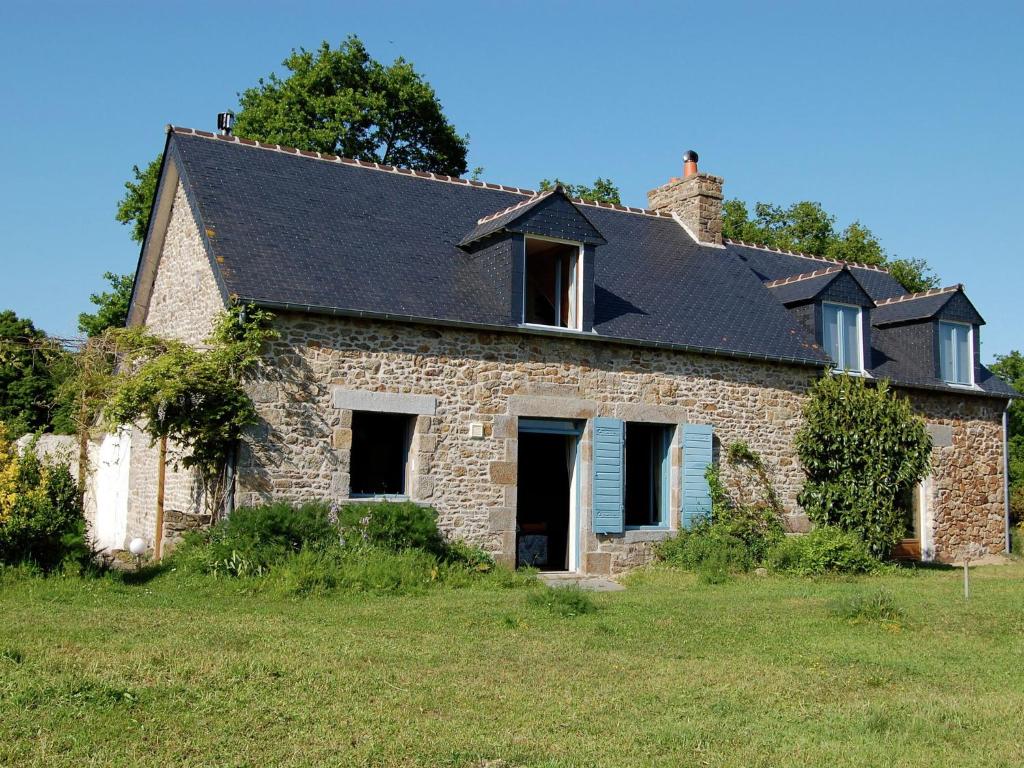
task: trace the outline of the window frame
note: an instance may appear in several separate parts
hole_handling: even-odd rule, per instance
[[[521,324],[525,327],[571,331],[581,331],[583,315],[583,280],[584,244],[578,241],[569,240],[534,234],[524,234],[522,254],[522,288],[520,300]],[[567,326],[540,323],[526,322],[526,308],[528,285],[528,245],[530,240],[541,241],[574,246],[573,261],[569,271],[571,282],[569,293],[573,300],[569,308]],[[562,271],[560,262],[555,271],[556,282],[555,289],[556,304],[555,309],[556,321],[562,317]]]
[[[947,320],[938,320],[937,324],[938,348],[938,358],[939,378],[946,384],[954,387],[975,388],[975,368],[974,325],[966,322]],[[943,342],[942,335],[942,326],[959,327],[967,327],[967,347],[968,351],[967,382],[945,380],[942,353]],[[956,370],[959,361],[957,349],[955,342],[952,347],[954,357],[952,370]]]
[[[623,508],[623,531],[648,531],[669,530],[671,526],[672,490],[672,451],[675,444],[677,425],[672,423],[634,421],[623,420],[624,439],[622,464],[623,486],[623,495],[625,500],[626,485],[628,481],[628,460],[629,454],[628,429],[630,424],[643,424],[650,427],[658,427],[662,432],[662,442],[659,447],[660,459],[656,474],[652,473],[652,479],[656,478],[661,487],[660,500],[657,511],[657,521],[649,524],[633,525],[626,524],[625,519],[628,511]]]
[[[412,499],[412,487],[414,472],[413,442],[415,434],[416,415],[397,411],[382,411],[362,409],[352,409],[353,425],[357,414],[361,414],[399,418],[406,420],[402,451],[403,457],[403,490],[398,493],[376,493],[354,492],[351,474],[352,456],[356,448],[355,435],[349,449],[350,456],[349,461],[350,472],[348,500],[360,502],[396,500],[403,501]]]
[[[825,329],[826,325],[825,310],[829,307],[834,307],[843,310],[856,310],[858,368],[853,368],[844,367],[838,359],[833,358],[835,369],[847,374],[862,376],[866,374],[864,348],[863,307],[858,305],[831,301],[821,301],[821,330],[822,346],[827,353]],[[839,351],[845,350],[844,338],[838,340]],[[840,334],[843,334],[841,323],[839,329]]]

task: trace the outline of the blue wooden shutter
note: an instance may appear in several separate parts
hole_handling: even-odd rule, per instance
[[[594,533],[621,533],[624,529],[624,422],[619,419],[600,417],[593,420],[594,433],[593,442],[593,484],[592,488],[593,502],[592,529]]]
[[[710,489],[705,476],[707,468],[712,462],[712,436],[713,430],[710,425],[694,424],[683,424],[683,457],[681,527],[688,530],[701,519],[711,515],[711,504]]]

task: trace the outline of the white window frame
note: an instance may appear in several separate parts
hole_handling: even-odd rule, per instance
[[[829,307],[837,307],[843,309],[851,309],[856,311],[857,321],[857,334],[858,368],[842,368],[838,360],[834,360],[836,370],[855,375],[864,375],[866,371],[864,365],[863,308],[857,305],[827,301],[822,303],[822,347],[824,347],[825,333],[825,325],[824,308]],[[839,350],[845,349],[841,338],[839,344]],[[840,333],[842,333],[841,326],[840,324]]]
[[[545,236],[529,234],[524,236],[522,263],[522,277],[521,313],[522,325],[528,327],[579,331],[582,327],[582,290],[583,244],[579,242]],[[567,326],[525,322],[527,283],[527,244],[529,240],[543,241],[567,245],[576,246],[576,251],[573,257],[575,263],[570,270],[570,294],[573,298],[573,302],[569,309]],[[562,282],[561,256],[556,263],[555,290],[555,320],[562,318]]]
[[[941,329],[943,325],[967,327],[968,332],[967,340],[968,356],[968,382],[947,381],[943,378],[944,383],[954,387],[975,388],[974,326],[969,323],[955,321],[941,320],[938,323],[939,341],[938,345],[939,351],[939,366],[940,376],[943,376],[942,353],[942,344]],[[953,344],[954,365],[952,369],[956,370],[957,354],[956,344]]]

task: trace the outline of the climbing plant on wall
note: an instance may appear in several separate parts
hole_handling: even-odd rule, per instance
[[[905,534],[904,511],[900,506],[900,499],[927,474],[930,460],[931,442],[923,420],[914,414],[907,399],[896,395],[885,381],[869,384],[862,378],[843,375],[826,375],[815,384],[804,410],[805,424],[796,437],[797,450],[807,478],[798,500],[813,522],[820,524],[834,525],[860,535],[876,556],[885,556]]]
[[[246,428],[257,422],[255,408],[243,385],[259,371],[263,343],[277,335],[269,326],[272,314],[250,307],[234,306],[219,317],[205,347],[197,348],[180,341],[160,338],[142,328],[112,329],[104,333],[105,344],[97,347],[116,364],[103,382],[96,373],[82,390],[89,393],[90,401],[81,410],[101,411],[106,427],[113,429],[130,424],[137,425],[155,441],[169,438],[181,449],[180,464],[198,472],[210,512],[217,512],[225,465]]]

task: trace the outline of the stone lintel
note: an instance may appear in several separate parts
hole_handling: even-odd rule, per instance
[[[625,421],[656,423],[671,425],[687,422],[687,409],[683,407],[645,404],[639,403],[616,403],[611,415]]]
[[[509,413],[516,416],[576,419],[592,418],[596,415],[598,406],[596,401],[571,397],[514,395],[509,398]]]
[[[332,403],[335,408],[353,410],[431,416],[435,414],[437,400],[435,396],[398,393],[376,392],[361,390],[353,390],[335,386],[332,390]]]

